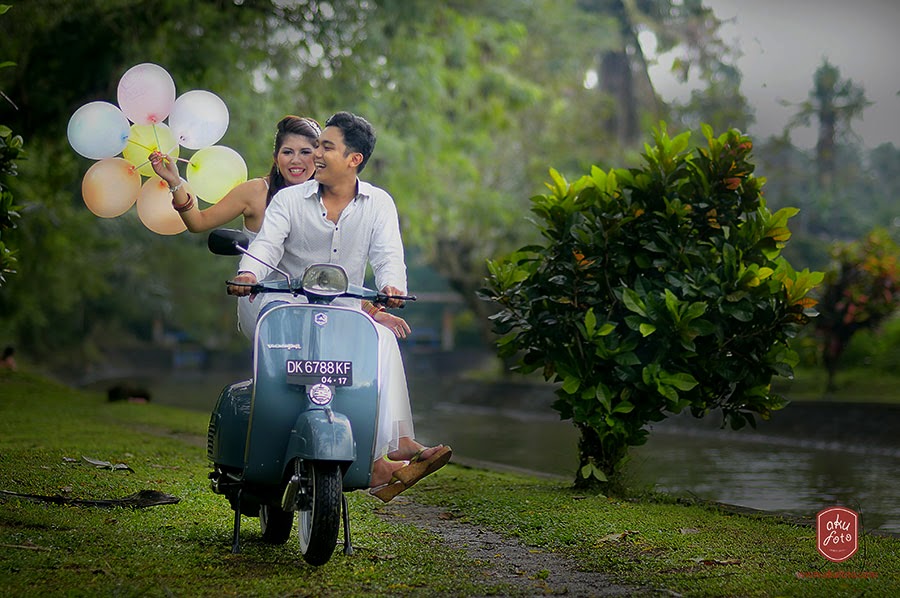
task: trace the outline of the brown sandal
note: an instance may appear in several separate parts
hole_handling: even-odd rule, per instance
[[[391,500],[399,494],[408,489],[408,486],[399,480],[393,479],[389,483],[378,486],[369,490],[369,493],[386,503]]]
[[[410,487],[423,478],[433,473],[448,463],[452,456],[452,449],[447,446],[443,446],[427,459],[421,461],[421,455],[427,448],[419,451],[410,459],[410,463],[394,472],[393,477],[403,483],[406,487]]]

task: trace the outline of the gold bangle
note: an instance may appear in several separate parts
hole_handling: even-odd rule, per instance
[[[371,317],[380,312],[380,311],[384,311],[384,308],[380,306],[377,306],[372,302],[368,300],[365,300],[362,306],[363,310]]]

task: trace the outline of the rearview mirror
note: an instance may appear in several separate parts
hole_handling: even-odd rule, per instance
[[[243,253],[239,248],[246,250],[250,242],[249,237],[242,231],[230,229],[216,229],[209,234],[208,241],[208,248],[213,254],[220,255],[239,255]]]

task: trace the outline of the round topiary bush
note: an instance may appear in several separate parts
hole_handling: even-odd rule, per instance
[[[766,418],[786,403],[769,389],[773,375],[790,376],[797,359],[787,342],[814,313],[808,291],[822,280],[822,273],[796,272],[779,253],[790,236],[786,221],[798,211],[790,207],[771,214],[761,194],[763,180],[753,176],[750,139],[734,129],[716,138],[708,125],[702,128],[708,147],[688,150],[689,132],[670,139],[663,123],[654,133],[655,146],[645,146],[643,168],[604,171],[594,166],[591,173],[570,184],[553,170],[549,193],[531,199],[545,244],[525,247],[507,258],[490,262],[488,282],[481,296],[497,302],[502,309],[492,318],[501,357],[517,357],[519,371],[542,370],[545,379],[560,383],[555,408],[580,429],[578,486],[604,485],[609,489],[630,447],[646,442],[647,424],[688,409],[699,418],[718,408],[734,429],[754,421],[754,413]]]

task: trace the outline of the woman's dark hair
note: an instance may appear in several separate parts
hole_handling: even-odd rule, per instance
[[[357,169],[357,173],[361,173],[373,152],[376,142],[376,136],[373,126],[364,118],[348,112],[338,112],[330,117],[326,123],[326,127],[331,126],[338,128],[342,131],[345,145],[348,151],[362,153],[363,159]]]
[[[323,129],[316,120],[306,117],[300,117],[292,115],[287,115],[277,124],[274,144],[273,159],[273,164],[269,174],[269,186],[265,204],[268,206],[273,196],[287,185],[277,165],[277,155],[284,143],[285,137],[291,134],[304,136],[316,142]]]

